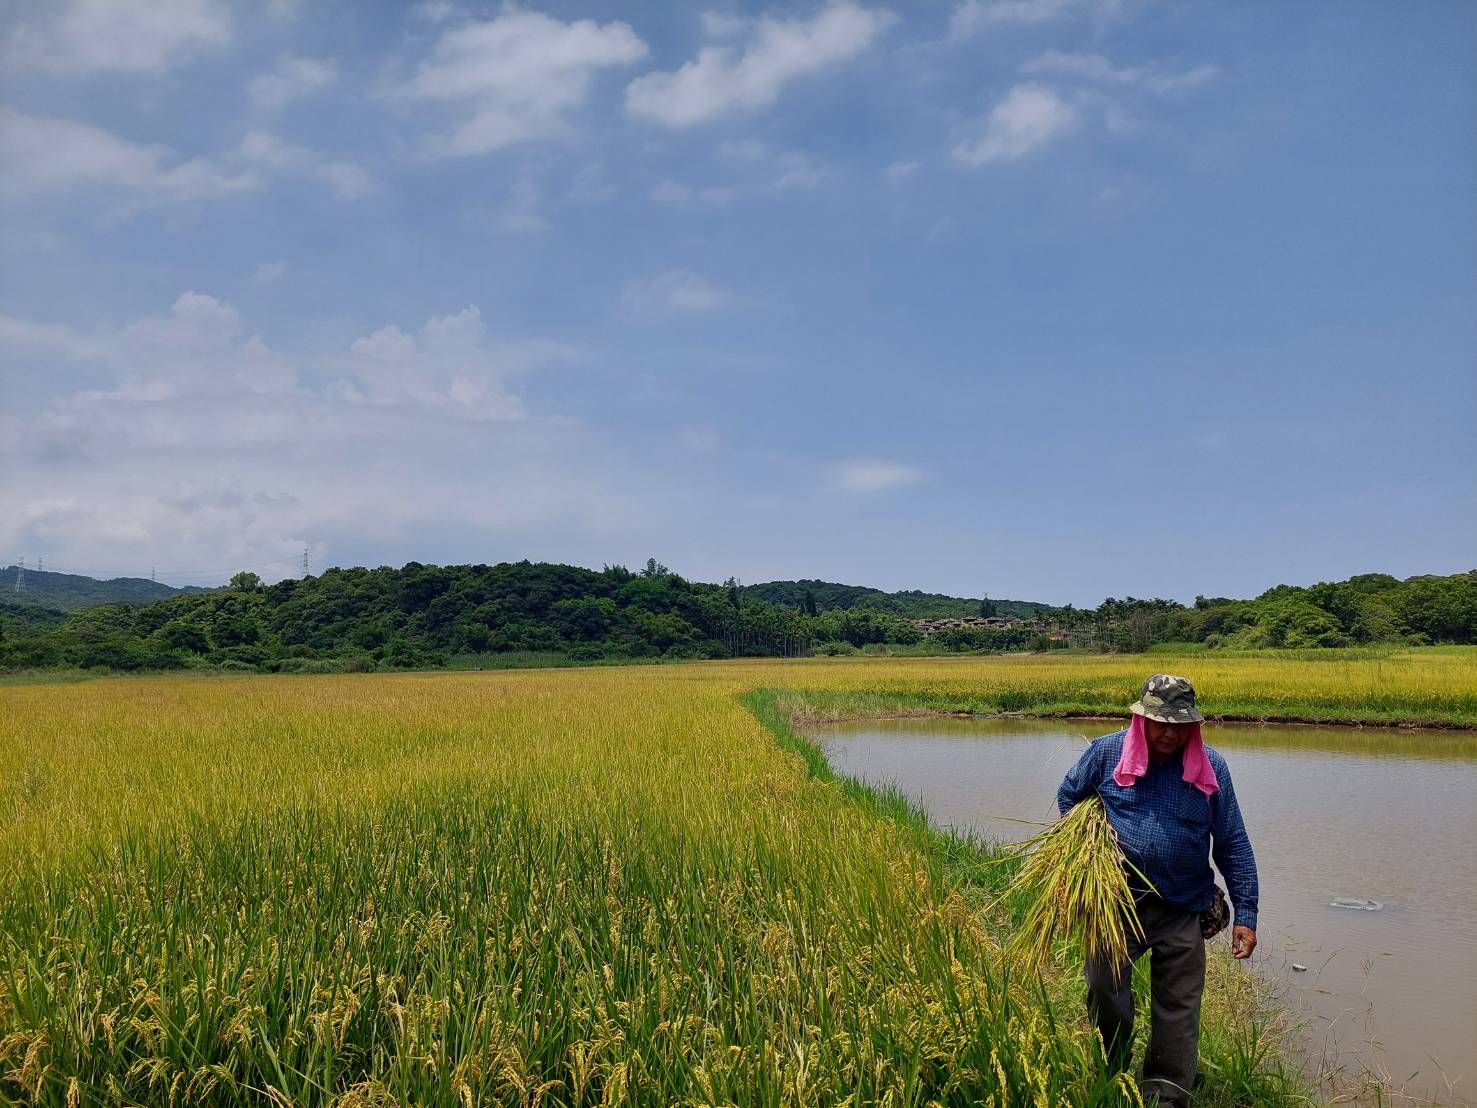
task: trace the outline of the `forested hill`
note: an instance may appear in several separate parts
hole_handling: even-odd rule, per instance
[[[323,575],[265,585],[251,572],[238,573],[225,588],[174,595],[149,604],[115,603],[67,611],[0,600],[0,670],[58,667],[146,670],[201,666],[262,671],[395,668],[581,661],[844,653],[864,649],[896,651],[1050,650],[1069,647],[1137,651],[1164,642],[1228,649],[1309,648],[1384,643],[1406,645],[1477,642],[1477,572],[1404,579],[1376,573],[1306,587],[1278,586],[1251,600],[1197,597],[1193,607],[1162,599],[1109,598],[1095,610],[1043,609],[1039,619],[1006,627],[966,619],[925,632],[907,621],[903,613],[945,614],[950,610],[927,606],[934,599],[952,601],[961,616],[978,616],[982,602],[917,593],[888,593],[808,581],[741,587],[690,582],[652,560],[639,573],[613,565],[599,571],[546,563],[329,569]],[[1024,601],[993,601],[999,616],[1037,607]]]
[[[888,613],[906,618],[963,618],[981,615],[981,598],[963,598],[912,590],[889,593],[876,588],[805,579],[793,581],[778,581],[742,586],[743,594],[768,603],[803,609],[807,608],[807,595],[813,603],[816,611],[863,609]],[[990,598],[996,615],[1031,618],[1050,610],[1051,606],[1043,603]]]
[[[920,634],[894,615],[868,610],[827,612],[817,617],[742,595],[736,586],[692,583],[652,560],[639,574],[615,565],[596,571],[574,566],[527,562],[449,566],[409,563],[402,567],[330,569],[318,576],[263,585],[254,573],[238,573],[226,589],[172,598],[140,607],[112,604],[70,612],[60,625],[17,619],[0,609],[0,669],[59,666],[158,669],[199,664],[277,670],[330,661],[406,668],[435,667],[488,655],[533,654],[576,660],[794,655],[828,643],[847,650],[884,642],[917,643]]]
[[[206,591],[196,587],[176,588],[147,579],[123,577],[105,580],[79,575],[38,570],[11,565],[0,570],[0,599],[7,603],[41,607],[67,611],[107,604],[143,605],[185,594]]]

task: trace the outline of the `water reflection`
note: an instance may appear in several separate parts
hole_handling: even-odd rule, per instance
[[[1308,1007],[1314,1044],[1337,1057],[1379,1070],[1408,1092],[1471,1103],[1477,1068],[1477,734],[1287,726],[1211,725],[1206,738],[1226,756],[1256,852],[1262,887],[1260,969],[1283,976],[1295,999]],[[967,720],[932,718],[839,725],[818,730],[837,771],[895,785],[927,806],[935,821],[1008,841],[1023,838],[1055,816],[1054,789],[1090,738],[1121,726],[1113,721]],[[1381,911],[1351,911],[1330,907],[1335,898],[1378,900]],[[1454,1096],[1444,1091],[1465,1074]]]

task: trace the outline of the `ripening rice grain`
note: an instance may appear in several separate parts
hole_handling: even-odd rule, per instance
[[[1127,959],[1129,934],[1142,938],[1143,932],[1136,913],[1125,867],[1129,866],[1100,799],[1094,796],[1080,803],[1047,830],[1019,845],[1019,852],[1027,857],[1006,895],[1023,894],[1030,903],[1008,949],[1034,969],[1048,960],[1053,942],[1059,937],[1076,938],[1089,959],[1120,967]]]

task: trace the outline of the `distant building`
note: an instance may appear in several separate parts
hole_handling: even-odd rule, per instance
[[[973,617],[930,619],[908,619],[907,622],[925,636],[944,630],[959,628],[1013,629],[1021,626],[1026,622],[1018,617],[1008,616],[995,616],[993,617]]]

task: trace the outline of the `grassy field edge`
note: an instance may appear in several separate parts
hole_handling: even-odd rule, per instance
[[[875,693],[801,689],[771,690],[766,692],[802,697],[804,702],[796,706],[806,725],[870,719],[942,716],[984,718],[1095,719],[1127,725],[1129,715],[1121,701],[1088,699],[1032,701],[1029,691],[973,695],[899,691]],[[1204,708],[1208,723],[1290,724],[1398,729],[1477,731],[1477,719],[1469,715],[1426,710],[1416,714],[1392,710],[1366,710],[1345,705],[1326,707],[1312,704],[1291,708],[1253,703],[1235,703]]]

